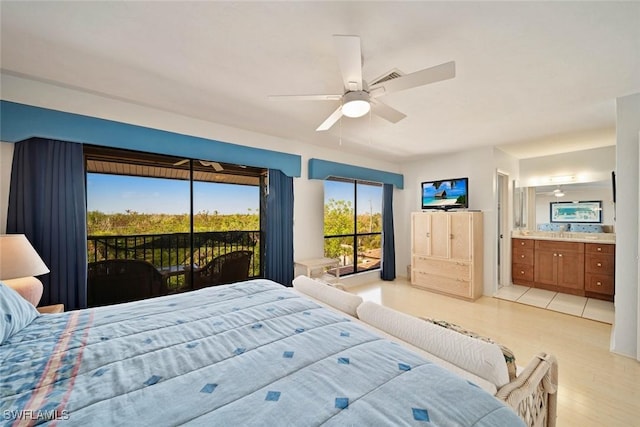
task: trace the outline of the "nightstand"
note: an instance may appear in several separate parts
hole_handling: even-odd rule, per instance
[[[63,313],[64,311],[64,304],[55,304],[53,305],[37,307],[38,312],[42,314],[50,314]]]

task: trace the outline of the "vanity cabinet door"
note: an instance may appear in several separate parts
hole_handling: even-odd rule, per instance
[[[561,287],[576,289],[582,291],[584,290],[584,253],[576,252],[569,252],[563,251],[558,253],[558,273],[557,271],[558,280],[557,284]]]
[[[557,263],[557,254],[555,251],[536,249],[535,253],[534,272],[534,281],[538,284],[542,284],[554,286],[557,285],[558,272]]]
[[[584,270],[585,266],[584,249],[584,243],[570,242],[548,241],[536,240],[535,244],[534,279],[534,286],[545,289],[579,295],[584,295]]]

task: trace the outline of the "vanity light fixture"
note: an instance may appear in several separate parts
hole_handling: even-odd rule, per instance
[[[576,179],[575,175],[566,175],[562,176],[553,176],[549,178],[550,183],[558,184],[574,182]]]

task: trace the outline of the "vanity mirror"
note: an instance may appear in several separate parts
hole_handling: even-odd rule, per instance
[[[514,181],[514,192],[513,196],[514,206],[514,229],[531,231],[544,230],[546,224],[552,223],[551,212],[551,203],[590,201],[601,202],[601,224],[604,232],[613,232],[615,206],[611,180],[604,180],[591,182],[556,185],[547,185],[532,187],[525,187],[519,186],[517,181]]]

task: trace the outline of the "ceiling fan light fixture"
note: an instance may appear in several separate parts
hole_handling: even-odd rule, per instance
[[[354,91],[344,94],[344,102],[342,106],[342,115],[352,118],[356,118],[361,117],[365,115],[370,111],[371,107],[369,101],[369,93],[362,91]]]

